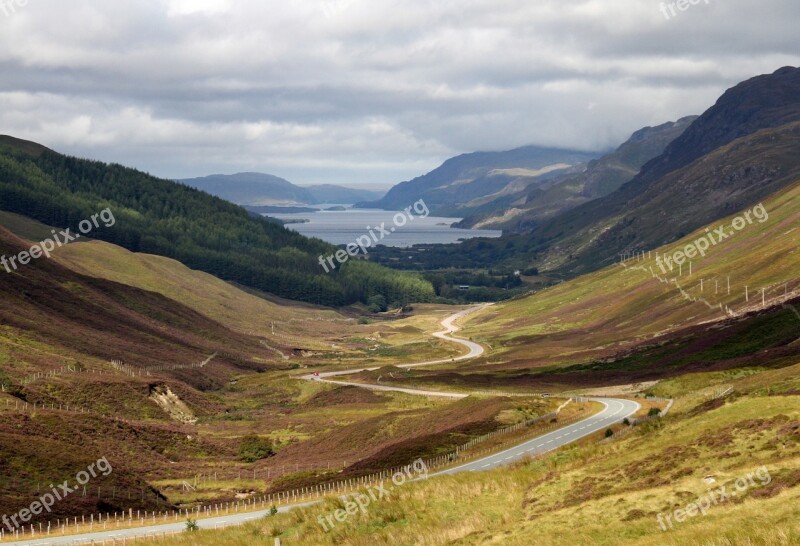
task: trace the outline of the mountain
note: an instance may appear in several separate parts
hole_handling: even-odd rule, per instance
[[[620,252],[653,248],[670,242],[699,227],[750,205],[800,178],[800,159],[797,155],[800,117],[800,68],[785,67],[772,74],[755,77],[728,90],[680,136],[668,145],[661,155],[645,164],[640,173],[612,194],[577,207],[537,227],[527,236],[544,251],[537,261],[568,275],[589,271],[614,261]]]
[[[736,211],[752,207],[768,196],[800,180],[800,82],[800,69],[788,67],[771,74],[756,77],[735,86],[724,93],[717,103],[699,117],[657,157],[647,162],[635,177],[610,194],[580,205],[542,222],[529,231],[510,234],[495,240],[473,239],[456,246],[429,246],[399,261],[393,249],[381,249],[371,255],[375,261],[412,270],[450,267],[479,268],[488,263],[524,269],[534,267],[552,276],[566,278],[599,269],[618,260],[620,254],[656,248],[680,238],[700,226],[709,224]]]
[[[634,133],[629,139],[613,152],[589,163],[581,172],[561,175],[537,186],[529,187],[521,192],[496,199],[482,206],[476,213],[457,224],[458,227],[500,229],[513,232],[529,230],[545,219],[551,218],[571,208],[613,192],[636,175],[645,163],[661,154],[669,143],[682,134],[698,116],[689,116],[674,122],[670,122],[654,127],[646,127]]]
[[[487,202],[507,194],[517,193],[530,186],[541,184],[560,172],[564,172],[597,157],[597,154],[578,151],[526,146],[509,151],[497,152],[479,152],[462,155],[448,160],[438,168],[423,176],[394,186],[385,197],[376,201],[359,203],[358,207],[398,210],[406,207],[420,199],[424,200],[433,213],[443,215],[464,216]]]
[[[348,188],[334,185],[321,185],[306,187],[297,186],[282,178],[267,174],[250,172],[230,175],[214,175],[198,178],[178,180],[182,183],[239,205],[253,205],[258,206],[271,205],[275,206],[312,205],[328,203],[351,204],[361,201],[379,198],[383,192]]]
[[[0,210],[17,213],[50,225],[75,229],[79,223],[108,208],[116,218],[113,225],[100,225],[91,231],[90,237],[113,243],[130,250],[173,258],[192,268],[210,273],[220,278],[290,299],[332,306],[368,301],[371,296],[381,295],[390,303],[403,304],[410,300],[425,301],[432,297],[433,290],[430,284],[418,277],[402,276],[361,260],[352,260],[328,273],[323,270],[319,260],[336,252],[336,247],[317,239],[310,239],[265,219],[252,216],[243,208],[173,181],[159,179],[133,169],[65,156],[43,147],[8,137],[0,137]]]
[[[205,177],[179,180],[183,184],[206,192],[236,204],[243,205],[282,205],[305,204],[309,203],[314,199],[308,191],[295,185],[284,179],[269,174],[255,173],[250,172],[231,175],[213,175]]]
[[[800,69],[793,67],[784,67],[771,74],[758,76],[737,85],[723,94],[715,105],[708,110],[698,119],[677,139],[669,145],[661,155],[646,165],[641,175],[633,186],[640,186],[687,165],[714,150],[737,139],[765,128],[772,128],[800,120]]]
[[[616,260],[619,253],[647,250],[669,243],[702,225],[709,224],[736,211],[752,207],[773,193],[800,181],[800,157],[796,154],[800,146],[800,121],[775,128],[762,130],[734,141],[706,155],[687,166],[663,176],[643,191],[628,199],[621,215],[607,220],[601,217],[596,223],[567,237],[559,237],[560,249],[552,248],[544,254],[554,264],[561,262],[559,269],[571,275],[592,270],[600,263],[608,264]],[[605,225],[604,231],[600,231],[600,225]]]

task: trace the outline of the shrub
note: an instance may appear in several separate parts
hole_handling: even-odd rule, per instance
[[[648,417],[654,417],[660,415],[661,411],[659,408],[651,408],[648,413]]]
[[[605,433],[605,438],[608,438],[613,437],[614,433],[613,430],[609,429],[607,429]]]
[[[383,295],[377,294],[368,299],[368,310],[373,313],[385,312],[388,309],[386,299]]]
[[[273,456],[274,452],[271,442],[256,435],[250,435],[243,437],[240,444],[239,455],[240,459],[246,462],[251,463]]]

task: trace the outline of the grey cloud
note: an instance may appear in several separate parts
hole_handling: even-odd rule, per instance
[[[534,143],[600,151],[616,145],[636,129],[705,110],[727,88],[748,77],[797,62],[796,33],[800,4],[789,0],[709,0],[665,21],[657,0],[446,0],[431,2],[401,2],[397,0],[145,0],[100,0],[77,2],[34,0],[7,18],[0,13],[0,130],[78,155],[126,163],[163,176],[180,177],[243,170],[268,171],[299,182],[397,182],[429,170],[450,155],[475,150],[496,150]]]

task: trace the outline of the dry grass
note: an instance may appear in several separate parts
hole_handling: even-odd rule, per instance
[[[367,514],[354,515],[327,534],[317,519],[342,506],[339,500],[329,500],[326,504],[280,515],[240,528],[185,536],[154,542],[167,545],[246,545],[279,533],[284,544],[370,546],[377,544],[420,545],[600,545],[682,546],[785,545],[800,544],[800,425],[800,408],[795,397],[747,396],[697,415],[682,414],[643,428],[613,443],[576,445],[546,459],[515,465],[509,469],[437,478],[396,488],[397,495],[370,506]],[[764,465],[768,468],[773,481],[769,485],[752,487],[735,500],[712,507],[706,516],[694,517],[665,533],[659,528],[655,515],[672,511],[708,494],[702,478],[713,474],[719,487]]]
[[[488,308],[472,316],[463,332],[464,336],[491,343],[494,349],[483,361],[485,369],[533,367],[584,361],[609,356],[675,328],[722,318],[724,314],[705,305],[687,301],[676,288],[655,281],[648,270],[651,266],[663,276],[655,262],[656,251],[649,260],[629,263],[627,268],[617,265],[569,281],[526,298]],[[799,289],[797,273],[800,269],[800,229],[800,183],[764,201],[770,217],[764,224],[755,222],[709,251],[706,257],[694,260],[692,278],[685,271],[679,282],[693,297],[704,296],[714,305],[721,303],[737,311],[745,309],[744,286],[750,286],[750,306],[760,304],[760,294],[756,298],[756,291],[766,286],[768,299],[783,296],[783,284],[789,281],[789,289]],[[706,233],[700,229],[681,240],[658,250],[659,254],[670,254]],[[715,295],[714,278],[724,288],[730,275],[733,293],[721,290]],[[730,226],[733,216],[713,224]],[[700,292],[700,278],[704,278],[704,293]],[[677,277],[677,271],[667,276]]]

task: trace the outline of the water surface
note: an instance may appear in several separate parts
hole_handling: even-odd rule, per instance
[[[376,227],[384,223],[387,230],[395,226],[395,212],[372,209],[349,209],[345,211],[331,211],[321,210],[315,213],[269,214],[268,216],[285,220],[308,219],[308,223],[289,224],[285,226],[307,236],[319,238],[335,245],[345,245],[353,242],[359,237],[368,233],[368,225],[378,235]],[[397,247],[406,247],[424,243],[455,243],[461,240],[479,237],[499,237],[502,232],[495,230],[456,229],[449,226],[461,219],[429,216],[424,219],[412,211],[415,218],[407,222],[405,226],[397,226],[394,232],[385,236],[378,244]],[[322,209],[330,207],[334,205],[323,205]]]

